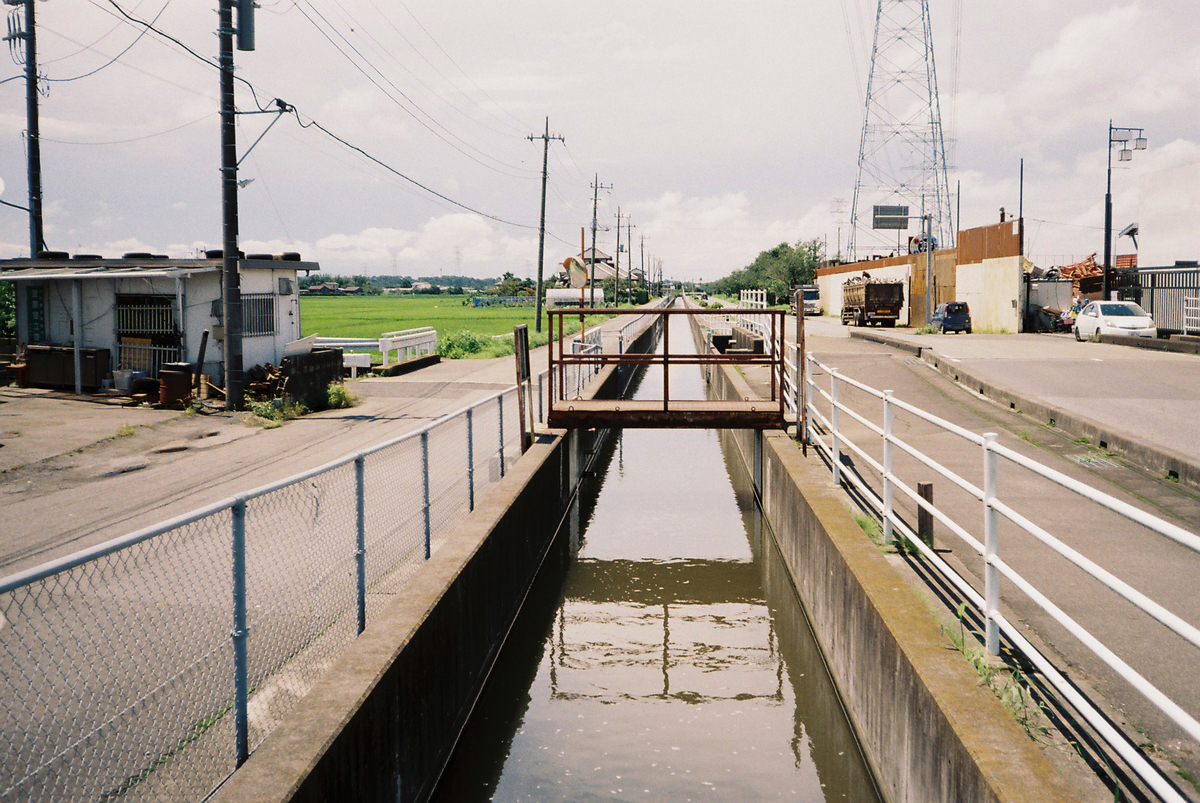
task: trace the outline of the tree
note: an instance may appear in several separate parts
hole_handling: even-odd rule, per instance
[[[767,290],[769,298],[774,303],[789,297],[792,288],[801,285],[814,283],[816,269],[821,260],[822,244],[819,239],[797,242],[794,247],[785,242],[760,253],[751,264],[719,280],[707,284],[706,289],[710,292],[737,296],[743,289],[756,289]]]
[[[15,285],[10,282],[0,282],[0,336],[10,337],[15,335],[16,328]]]
[[[516,278],[512,272],[506,272],[500,281],[497,285],[497,295],[504,296],[515,296],[519,295],[523,285],[522,281]]]

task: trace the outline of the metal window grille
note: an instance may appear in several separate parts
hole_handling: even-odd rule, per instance
[[[276,335],[277,331],[276,302],[277,297],[272,293],[242,293],[243,335],[247,337]]]
[[[174,298],[166,296],[118,296],[116,309],[117,331],[119,335],[129,335],[146,336],[160,334],[177,334],[175,317]]]

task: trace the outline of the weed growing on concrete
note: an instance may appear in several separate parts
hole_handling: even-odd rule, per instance
[[[343,383],[331,383],[327,389],[327,408],[332,409],[345,409],[353,407],[359,402],[359,398],[348,390]]]
[[[925,325],[916,330],[914,334],[922,335],[937,334],[940,330],[931,325]]]
[[[1028,430],[1023,430],[1018,433],[1018,435],[1021,439],[1035,446],[1041,446],[1040,442],[1035,439],[1032,433]]]
[[[129,437],[135,434],[135,429],[132,425],[126,424],[121,424],[116,431],[116,437]]]
[[[1090,445],[1091,443],[1090,438],[1085,437],[1074,438],[1073,443],[1081,445]]]
[[[870,516],[858,513],[854,513],[853,518],[870,540],[878,546],[882,546],[883,542],[882,537],[882,531],[878,523]]]
[[[259,423],[266,429],[272,429],[280,426],[286,421],[305,415],[310,411],[303,403],[289,401],[282,399],[270,399],[263,401],[250,402],[248,409],[256,418],[260,419]]]
[[[976,641],[982,634],[966,628],[964,618],[966,602],[961,602],[956,609],[957,628],[945,621],[941,621],[941,628],[953,647],[965,657],[980,679],[996,696],[1030,738],[1037,741],[1050,734],[1050,728],[1038,717],[1044,706],[1033,698],[1032,691],[1019,669],[1012,667],[996,667],[986,652]]]

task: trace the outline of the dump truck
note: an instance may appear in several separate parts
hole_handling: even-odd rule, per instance
[[[899,318],[904,298],[904,283],[899,280],[872,279],[864,275],[847,280],[843,286],[842,323],[846,325],[853,323],[859,326],[870,324],[877,324],[887,327],[893,327]]]

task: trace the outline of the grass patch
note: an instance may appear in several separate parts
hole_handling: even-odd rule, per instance
[[[327,389],[327,409],[347,409],[353,407],[360,401],[358,397],[347,389],[344,384],[338,382],[330,384]]]
[[[914,333],[918,335],[938,334],[940,330],[932,325],[925,325],[914,331]]]
[[[853,513],[854,520],[871,541],[880,547],[883,543],[882,530],[879,524],[870,516],[859,513]]]
[[[277,398],[259,401],[252,401],[247,405],[247,409],[264,429],[272,429],[281,426],[285,421],[292,420],[311,412],[303,403],[289,401]]]
[[[1073,443],[1081,445],[1091,445],[1090,438],[1085,437],[1074,438]]]
[[[116,431],[116,437],[129,437],[135,435],[135,429],[132,425],[126,424],[121,424]]]
[[[1028,430],[1023,430],[1018,433],[1018,435],[1021,439],[1035,446],[1041,446],[1040,442],[1036,440],[1032,433]]]

